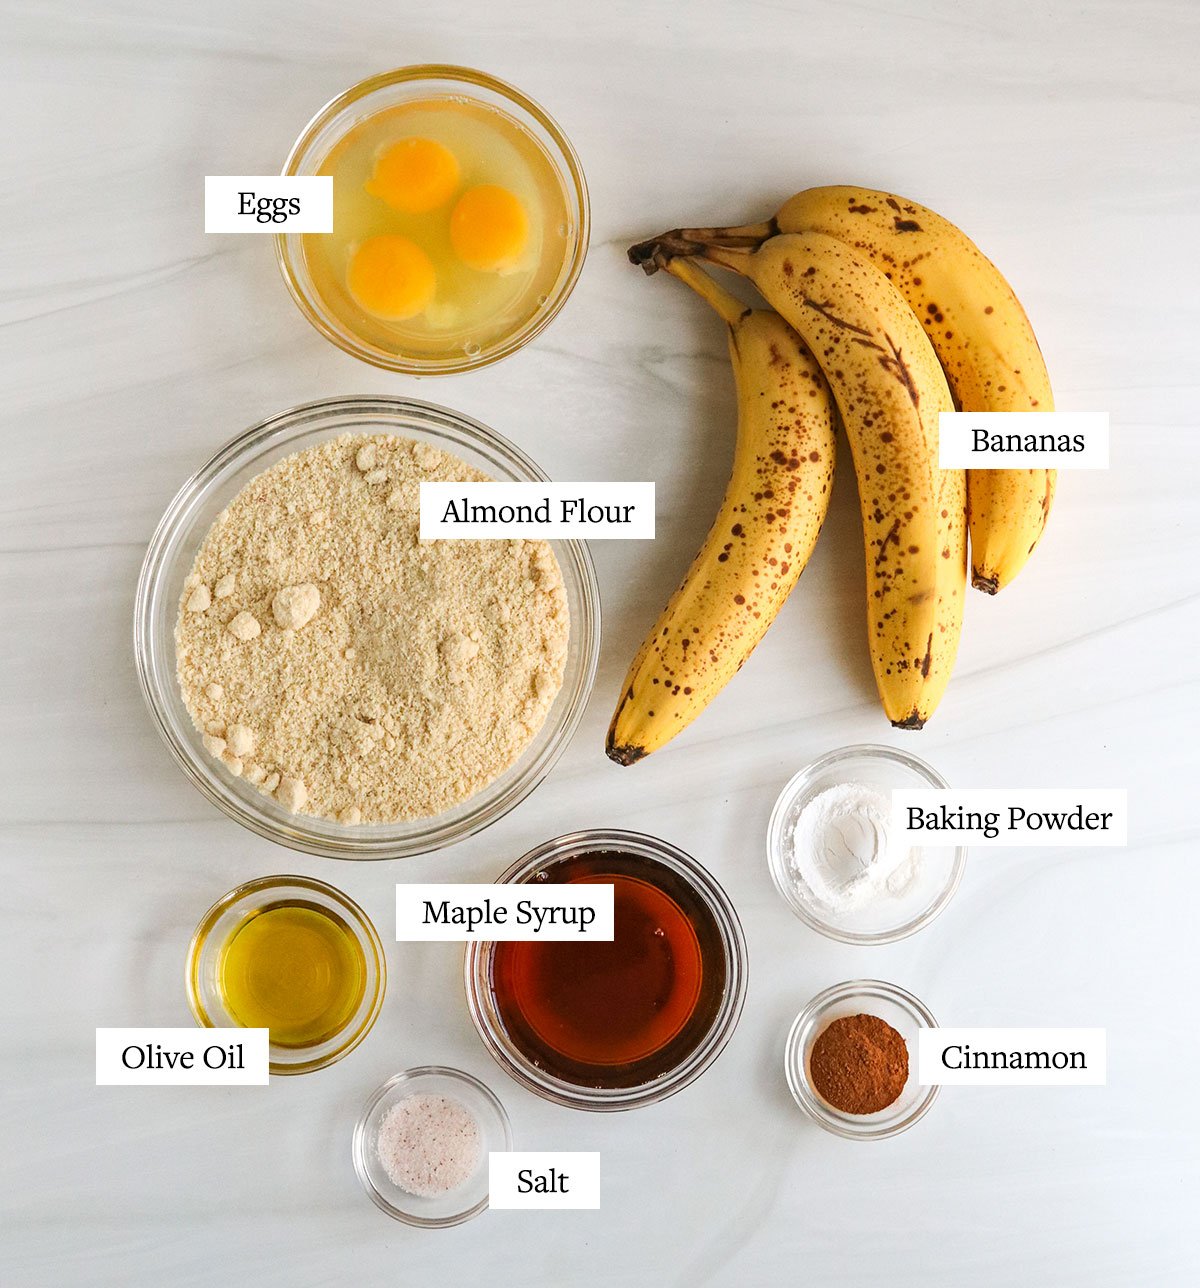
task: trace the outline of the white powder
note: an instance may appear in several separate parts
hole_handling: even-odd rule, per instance
[[[916,875],[918,853],[894,838],[890,822],[890,797],[863,783],[846,782],[824,790],[806,804],[794,825],[791,867],[818,902],[836,913],[853,911],[878,898],[901,895]]]
[[[478,1121],[465,1105],[449,1097],[431,1094],[414,1094],[398,1102],[387,1111],[380,1125],[376,1148],[379,1160],[391,1182],[415,1197],[430,1197],[447,1193],[469,1180],[479,1166],[481,1155],[481,1135]]]

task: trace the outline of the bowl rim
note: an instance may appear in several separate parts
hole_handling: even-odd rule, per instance
[[[508,82],[483,71],[459,64],[425,63],[399,67],[364,78],[331,98],[311,117],[293,143],[280,174],[285,177],[296,175],[317,134],[338,114],[372,94],[395,86],[437,80],[477,87],[497,95],[528,116],[547,134],[565,167],[569,190],[565,195],[577,208],[577,225],[563,263],[568,267],[553,296],[532,316],[526,326],[493,347],[452,359],[420,359],[387,354],[363,343],[349,331],[335,326],[324,309],[315,307],[302,288],[296,262],[299,234],[276,233],[274,240],[276,262],[287,289],[302,316],[329,342],[354,357],[380,369],[416,375],[459,374],[488,366],[518,351],[540,334],[560,312],[576,286],[587,257],[591,230],[590,197],[581,161],[563,128],[539,103]]]
[[[633,1087],[607,1089],[582,1086],[551,1075],[537,1068],[508,1038],[496,1012],[489,980],[494,941],[476,940],[468,942],[464,959],[464,980],[468,1010],[481,1040],[498,1065],[520,1085],[555,1104],[586,1111],[614,1112],[632,1109],[663,1101],[697,1080],[720,1056],[735,1032],[744,1007],[748,982],[748,954],[744,932],[732,901],[716,878],[698,860],[671,843],[648,834],[618,829],[598,828],[569,832],[540,844],[512,863],[496,880],[496,884],[524,883],[543,865],[585,850],[621,848],[662,864],[692,883],[716,922],[725,952],[726,980],[723,998],[708,1033],[678,1065],[652,1081]]]
[[[906,1010],[915,1017],[918,1027],[937,1028],[937,1022],[929,1008],[911,992],[887,981],[869,978],[857,978],[832,985],[814,996],[795,1018],[788,1033],[784,1055],[784,1072],[789,1089],[797,1104],[817,1124],[836,1135],[852,1140],[878,1140],[896,1136],[909,1129],[929,1111],[940,1090],[938,1083],[925,1086],[912,1109],[897,1121],[879,1124],[875,1115],[863,1115],[861,1127],[852,1126],[852,1118],[828,1107],[811,1086],[805,1066],[804,1050],[810,1034],[819,1035],[822,1018],[832,1007],[852,998],[882,998]],[[910,1078],[915,1078],[916,1072],[910,1068]]]
[[[365,1160],[367,1127],[378,1106],[399,1087],[431,1076],[451,1079],[466,1084],[479,1094],[494,1112],[504,1139],[505,1152],[513,1149],[514,1138],[510,1118],[498,1096],[483,1082],[467,1072],[450,1066],[424,1065],[401,1070],[376,1087],[367,1098],[352,1130],[351,1149],[355,1171],[363,1188],[376,1207],[393,1218],[406,1224],[424,1228],[446,1228],[461,1224],[488,1209],[490,1201],[490,1190],[477,1203],[445,1217],[430,1218],[407,1212],[395,1206],[377,1188],[372,1181]]]
[[[776,890],[793,913],[808,926],[833,940],[854,945],[879,945],[897,942],[921,931],[944,911],[958,890],[964,875],[968,846],[955,846],[948,879],[936,898],[920,914],[889,930],[871,932],[850,930],[822,918],[818,912],[798,897],[786,868],[782,844],[783,819],[800,789],[805,783],[832,766],[853,759],[885,760],[901,764],[923,778],[930,787],[949,789],[949,783],[937,770],[911,752],[882,744],[860,743],[835,749],[813,759],[792,775],[779,793],[773,806],[766,832],[766,854],[769,872]]]
[[[387,986],[387,964],[382,942],[374,923],[359,904],[342,890],[316,878],[290,873],[265,875],[242,883],[228,891],[214,902],[199,921],[190,939],[185,962],[185,982],[189,1007],[198,1025],[205,1028],[229,1027],[216,1022],[203,1002],[198,982],[200,960],[209,936],[219,919],[249,897],[268,890],[294,890],[323,895],[345,912],[366,955],[369,949],[375,972],[374,990],[367,1009],[352,1031],[348,1026],[346,1040],[319,1056],[287,1063],[269,1060],[269,1075],[290,1076],[314,1072],[335,1063],[359,1046],[373,1028],[381,1010]]]
[[[156,649],[154,608],[174,613],[178,605],[158,602],[175,532],[217,477],[251,448],[292,437],[330,420],[329,436],[352,431],[354,419],[408,417],[432,434],[450,430],[452,451],[454,434],[497,455],[519,475],[532,481],[550,481],[544,471],[512,441],[478,420],[440,404],[389,395],[350,395],[314,400],[280,411],[238,433],[186,479],[165,508],[147,547],[136,586],[133,620],[134,658],[140,689],[157,731],[190,782],[227,815],[259,836],[302,852],[330,858],[367,861],[413,856],[435,851],[483,830],[515,808],[545,779],[572,740],[587,707],[598,667],[601,637],[601,604],[595,565],[586,542],[573,539],[551,540],[567,583],[575,585],[583,607],[581,622],[572,613],[571,632],[580,631],[582,659],[574,691],[561,690],[555,702],[567,697],[561,721],[535,761],[489,806],[478,805],[451,823],[438,824],[434,814],[411,836],[396,837],[387,830],[399,825],[377,825],[381,830],[370,837],[346,826],[345,836],[316,834],[299,813],[286,827],[245,805],[215,772],[204,773],[198,753],[176,732],[166,713],[162,691],[176,682],[173,661],[164,677]],[[528,748],[509,768],[521,765]]]

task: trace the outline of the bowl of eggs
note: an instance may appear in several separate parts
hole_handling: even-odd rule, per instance
[[[293,300],[315,328],[343,350],[378,367],[419,375],[459,372],[490,364],[515,351],[540,332],[562,308],[581,272],[589,236],[588,194],[578,159],[561,129],[541,107],[510,86],[475,69],[427,64],[384,73],[357,84],[322,108],[295,142],[283,174],[332,177],[334,216],[332,233],[282,233],[276,241],[278,263]]]

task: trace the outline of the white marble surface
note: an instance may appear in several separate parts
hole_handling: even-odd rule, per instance
[[[1185,0],[981,3],[977,0],[657,4],[571,0],[397,4],[393,0],[5,1],[0,6],[4,238],[0,240],[4,458],[0,476],[0,719],[3,1198],[0,1280],[8,1287],[246,1284],[759,1285],[1183,1285],[1197,1282],[1196,902],[1197,397],[1197,10]],[[129,623],[136,570],[156,518],[182,479],[234,431],[302,399],[370,390],[446,401],[511,435],[557,477],[653,477],[660,487],[659,541],[596,547],[606,617],[601,676],[583,728],[550,780],[512,816],[452,851],[412,862],[355,866],[299,857],[240,831],[187,785],[154,734],[134,684]],[[694,728],[649,763],[624,771],[603,759],[601,737],[626,659],[704,530],[725,480],[733,405],[720,327],[672,282],[643,280],[623,259],[628,242],[665,226],[756,217],[796,188],[825,181],[862,181],[908,193],[957,218],[1007,270],[1037,323],[1063,408],[1111,410],[1116,431],[1111,471],[1064,476],[1050,533],[1029,572],[996,602],[972,596],[956,681],[930,730],[893,736],[875,706],[864,648],[856,513],[848,471],[814,562],[758,656]],[[396,878],[482,880],[552,833],[602,823],[661,833],[712,865],[743,915],[752,959],[749,1004],[730,1048],[701,1082],[661,1107],[600,1117],[549,1107],[506,1080],[478,1044],[462,1003],[458,950],[445,945],[392,946],[390,991],[376,1033],[335,1069],[261,1089],[95,1089],[95,1026],[186,1023],[182,952],[199,913],[233,882],[288,868],[337,881],[387,926]],[[592,188],[595,238],[583,279],[559,321],[529,350],[485,372],[423,384],[373,371],[332,349],[301,321],[278,281],[268,240],[201,233],[201,175],[274,171],[309,113],[347,84],[384,67],[430,59],[480,64],[547,103],[578,145]],[[979,852],[945,918],[912,941],[868,951],[827,943],[795,921],[769,885],[761,839],[777,788],[813,754],[854,740],[904,741],[962,785],[1127,785],[1134,837],[1128,851]],[[815,990],[860,973],[912,987],[947,1024],[1106,1025],[1111,1057],[1106,1090],[948,1090],[918,1130],[882,1145],[843,1143],[804,1121],[780,1071],[787,1023]],[[364,1200],[349,1163],[349,1128],[367,1090],[400,1067],[437,1060],[484,1076],[506,1100],[523,1147],[602,1150],[605,1204],[599,1213],[492,1213],[451,1232],[418,1232],[387,1221]]]

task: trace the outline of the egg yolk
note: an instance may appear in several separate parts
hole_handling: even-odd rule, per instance
[[[450,237],[453,248],[460,260],[470,268],[485,272],[502,271],[514,267],[525,249],[529,235],[529,220],[523,205],[510,190],[496,185],[481,185],[467,191],[454,206],[450,221]]]
[[[409,137],[388,148],[377,158],[372,177],[365,185],[365,190],[402,212],[412,214],[427,213],[446,203],[456,191],[460,177],[460,167],[455,155],[441,143],[427,138]]]
[[[433,299],[436,286],[436,272],[428,255],[410,239],[397,235],[382,235],[367,239],[354,251],[347,271],[347,286],[353,297],[364,310],[381,318],[398,321],[410,319],[422,313]]]

